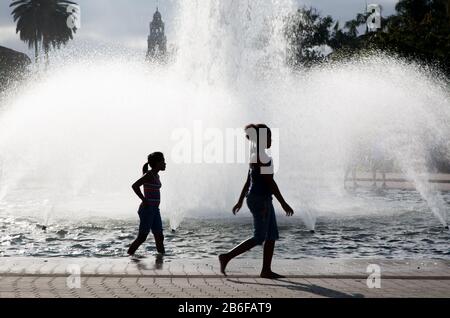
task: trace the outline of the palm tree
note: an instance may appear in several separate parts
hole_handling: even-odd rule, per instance
[[[45,55],[48,63],[48,53],[51,48],[59,48],[62,44],[66,44],[70,39],[74,39],[72,34],[76,32],[76,28],[68,28],[67,21],[71,13],[67,11],[69,5],[76,5],[76,3],[65,0],[18,0],[11,3],[9,7],[14,7],[12,14],[15,22],[17,22],[16,29],[16,33],[20,33],[20,39],[28,44],[30,49],[34,47],[35,53],[35,61],[38,62],[39,45],[40,43]]]
[[[348,29],[348,35],[351,37],[355,38],[359,35],[358,27],[365,24],[369,16],[369,14],[365,13],[366,14],[358,13],[355,19],[346,22],[344,27]]]

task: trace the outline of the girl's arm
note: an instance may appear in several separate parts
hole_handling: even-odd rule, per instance
[[[273,174],[266,174],[262,175],[265,181],[266,181],[270,188],[272,193],[277,199],[280,203],[287,216],[290,216],[294,214],[293,210],[287,203],[284,199],[278,187],[278,186],[273,177]]]
[[[244,199],[248,191],[250,184],[250,174],[248,174],[247,177],[247,179],[242,190],[237,204],[233,207],[232,212],[233,210],[233,214],[235,214],[239,211],[242,206]]]
[[[145,174],[145,175],[136,181],[132,186],[133,191],[135,192],[138,197],[143,201],[141,202],[145,202],[145,198],[141,191],[140,187],[145,183],[148,182],[149,178],[148,174]]]

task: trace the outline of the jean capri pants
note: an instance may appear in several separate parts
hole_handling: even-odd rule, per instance
[[[140,219],[139,230],[139,236],[147,236],[151,230],[153,234],[158,234],[163,232],[162,221],[160,213],[159,207],[155,206],[149,206],[141,204],[139,208],[138,213]]]
[[[254,230],[254,234],[253,238],[259,246],[265,241],[268,240],[274,240],[274,241],[279,239],[279,234],[276,219],[275,212],[272,201],[272,197],[267,197],[249,194],[247,197],[247,204],[253,217]]]

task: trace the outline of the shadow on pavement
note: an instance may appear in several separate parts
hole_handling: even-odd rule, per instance
[[[328,288],[313,284],[308,284],[293,282],[288,280],[278,279],[275,281],[286,283],[286,285],[282,284],[274,284],[260,283],[246,282],[230,279],[227,280],[239,284],[246,284],[251,285],[249,284],[268,286],[279,287],[283,287],[292,290],[296,291],[300,291],[315,294],[321,296],[333,298],[364,298],[364,295],[358,293],[352,294],[345,293],[340,291]]]

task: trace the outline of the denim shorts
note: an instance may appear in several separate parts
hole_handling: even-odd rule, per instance
[[[162,222],[159,207],[153,206],[148,206],[141,204],[139,208],[138,213],[140,220],[139,231],[139,235],[148,235],[151,229],[153,234],[162,233],[163,231]]]
[[[271,197],[266,197],[255,195],[247,195],[247,204],[253,216],[254,232],[253,238],[259,246],[261,244],[267,240],[279,240],[279,235],[275,213]]]

